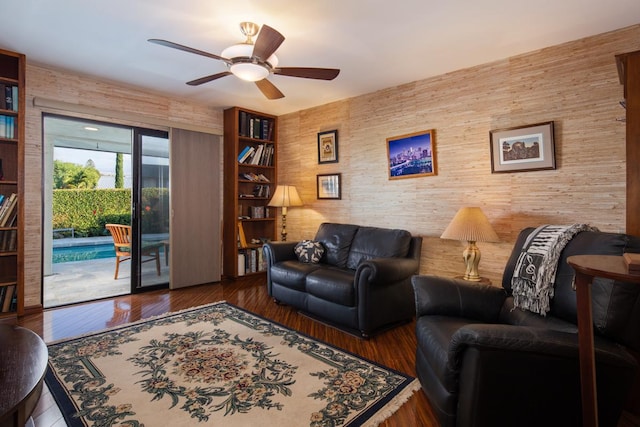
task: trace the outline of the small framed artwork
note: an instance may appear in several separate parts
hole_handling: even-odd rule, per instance
[[[330,131],[322,132],[318,133],[317,137],[318,143],[318,164],[329,163],[338,163],[338,135],[337,130],[332,130]]]
[[[429,176],[436,175],[437,170],[436,165],[435,129],[387,138],[388,170],[388,175],[389,179],[396,179]]]
[[[339,172],[334,174],[317,174],[317,199],[341,199],[341,175]]]
[[[531,125],[490,131],[490,140],[492,173],[533,171],[534,170],[555,169],[554,121]]]

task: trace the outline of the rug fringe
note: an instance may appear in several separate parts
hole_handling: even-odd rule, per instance
[[[226,303],[226,299],[214,302],[192,307],[173,312],[171,311],[148,317],[131,322],[125,323],[111,327],[85,333],[86,334],[77,335],[70,337],[63,338],[45,343],[47,345],[54,345],[66,341],[83,338],[131,326],[143,323],[167,316],[179,314],[212,306]]]
[[[364,427],[376,427],[382,423],[393,414],[405,403],[412,397],[415,392],[421,388],[420,383],[418,379],[414,379],[401,393],[399,393],[374,415],[361,426]]]

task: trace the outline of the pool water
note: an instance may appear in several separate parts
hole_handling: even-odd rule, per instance
[[[59,263],[90,260],[96,259],[111,258],[115,257],[114,245],[111,243],[107,244],[85,245],[80,246],[62,247],[53,248],[53,252],[52,263]]]

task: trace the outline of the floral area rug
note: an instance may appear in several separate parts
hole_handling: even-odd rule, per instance
[[[220,302],[154,318],[49,345],[49,365],[46,382],[69,426],[127,426],[132,427],[185,426],[375,426],[389,416],[419,388],[419,382],[413,378],[318,341],[224,302]]]

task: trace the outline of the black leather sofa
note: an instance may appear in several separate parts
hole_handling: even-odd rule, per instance
[[[574,270],[565,262],[568,256],[581,254],[620,255],[624,252],[640,252],[640,238],[619,234],[587,231],[575,235],[561,253],[555,281],[555,295],[551,301],[551,311],[544,316],[514,307],[511,292],[511,280],[518,256],[526,238],[534,229],[530,228],[521,231],[504,272],[502,288],[433,276],[415,276],[412,281],[416,297],[417,320],[416,327],[417,342],[416,367],[419,380],[442,426],[578,426],[582,424],[575,292],[572,288]],[[640,350],[640,286],[598,278],[592,285],[599,426],[616,426],[626,401],[638,366],[631,352]]]
[[[419,272],[422,238],[411,235],[408,231],[346,224],[322,223],[313,241],[320,243],[324,251],[318,262],[301,262],[294,251],[298,242],[273,242],[265,244],[264,253],[267,264],[267,281],[268,293],[276,302],[290,305],[311,316],[365,337],[399,323],[410,321],[415,313],[415,308],[411,277]]]

